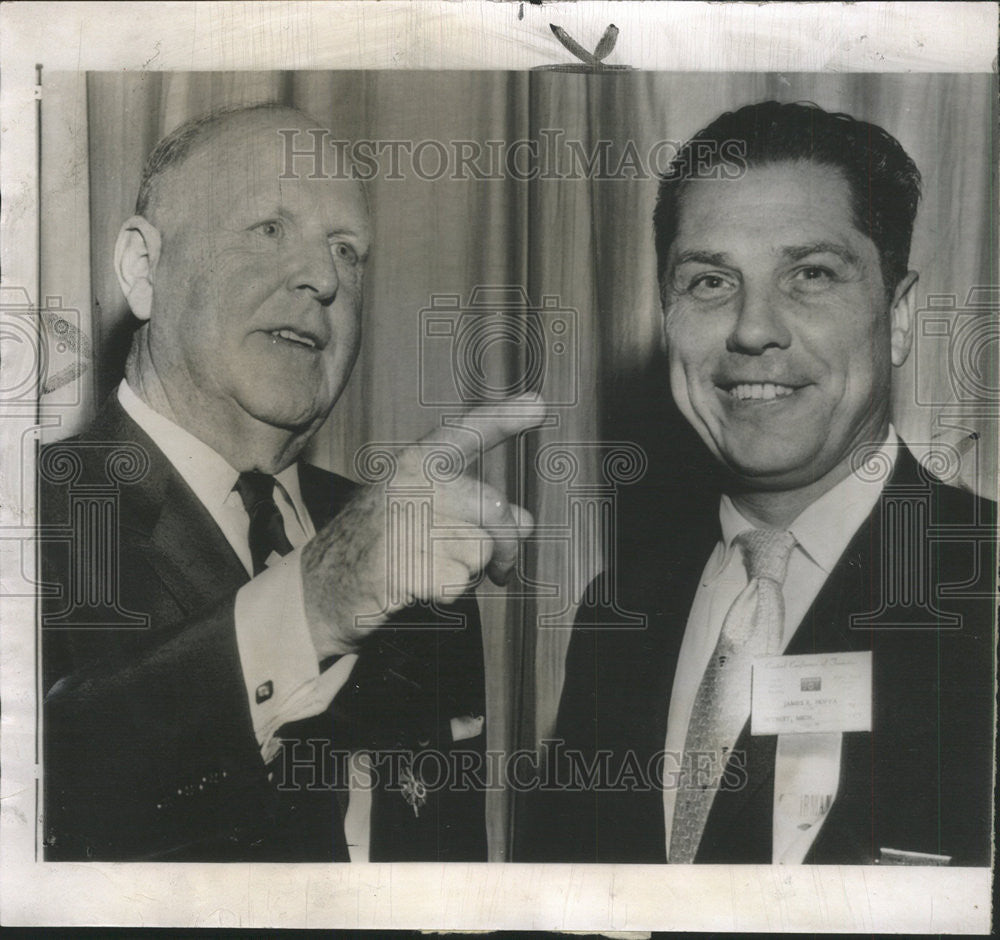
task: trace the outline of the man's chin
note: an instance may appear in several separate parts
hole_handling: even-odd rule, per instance
[[[313,433],[322,423],[322,419],[316,416],[308,417],[302,417],[290,415],[266,415],[256,416],[258,420],[276,430],[297,436]]]
[[[285,401],[278,403],[271,401],[253,401],[245,403],[245,409],[249,415],[257,421],[274,429],[295,435],[313,432],[323,422],[331,409],[320,410],[314,401],[302,402],[291,402]]]
[[[773,448],[766,451],[726,451],[723,455],[723,462],[730,476],[739,484],[747,489],[763,491],[779,491],[797,488],[811,484],[821,473],[807,456],[786,451],[782,453]]]

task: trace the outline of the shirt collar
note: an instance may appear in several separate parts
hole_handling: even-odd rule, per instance
[[[218,509],[227,501],[240,473],[211,447],[169,419],[152,409],[132,389],[124,379],[118,387],[118,399],[123,409],[155,443],[201,502],[209,509]],[[308,517],[301,495],[297,464],[294,463],[274,476],[284,490],[301,522]]]
[[[788,528],[804,552],[827,573],[832,570],[855,533],[873,509],[895,464],[899,441],[894,427],[890,425],[886,441],[878,451],[890,469],[876,481],[869,481],[853,472],[803,510]],[[722,537],[715,563],[706,574],[705,583],[716,578],[728,563],[733,551],[733,543],[737,535],[756,526],[741,514],[727,494],[720,499],[719,517]]]

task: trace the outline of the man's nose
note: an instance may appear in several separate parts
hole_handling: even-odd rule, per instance
[[[772,348],[787,349],[791,342],[791,334],[786,325],[782,298],[769,289],[745,286],[740,296],[736,319],[732,330],[727,339],[727,351],[758,355]]]
[[[309,292],[320,304],[330,304],[335,297],[339,286],[339,276],[330,245],[324,238],[321,243],[317,242],[309,245],[301,245],[291,259],[292,269],[287,285],[289,290]]]

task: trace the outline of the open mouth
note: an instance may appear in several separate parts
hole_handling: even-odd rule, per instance
[[[282,329],[271,330],[270,334],[273,338],[274,342],[285,341],[310,349],[315,349],[319,348],[319,344],[316,338],[308,334],[303,334],[287,328],[280,328]]]
[[[773,382],[740,382],[721,386],[722,390],[726,392],[731,399],[738,401],[771,401],[788,397],[798,390],[797,387]]]

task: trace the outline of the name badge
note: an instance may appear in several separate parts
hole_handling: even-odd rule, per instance
[[[872,653],[868,651],[769,657],[754,659],[752,674],[751,734],[757,735],[870,731],[872,723]]]

